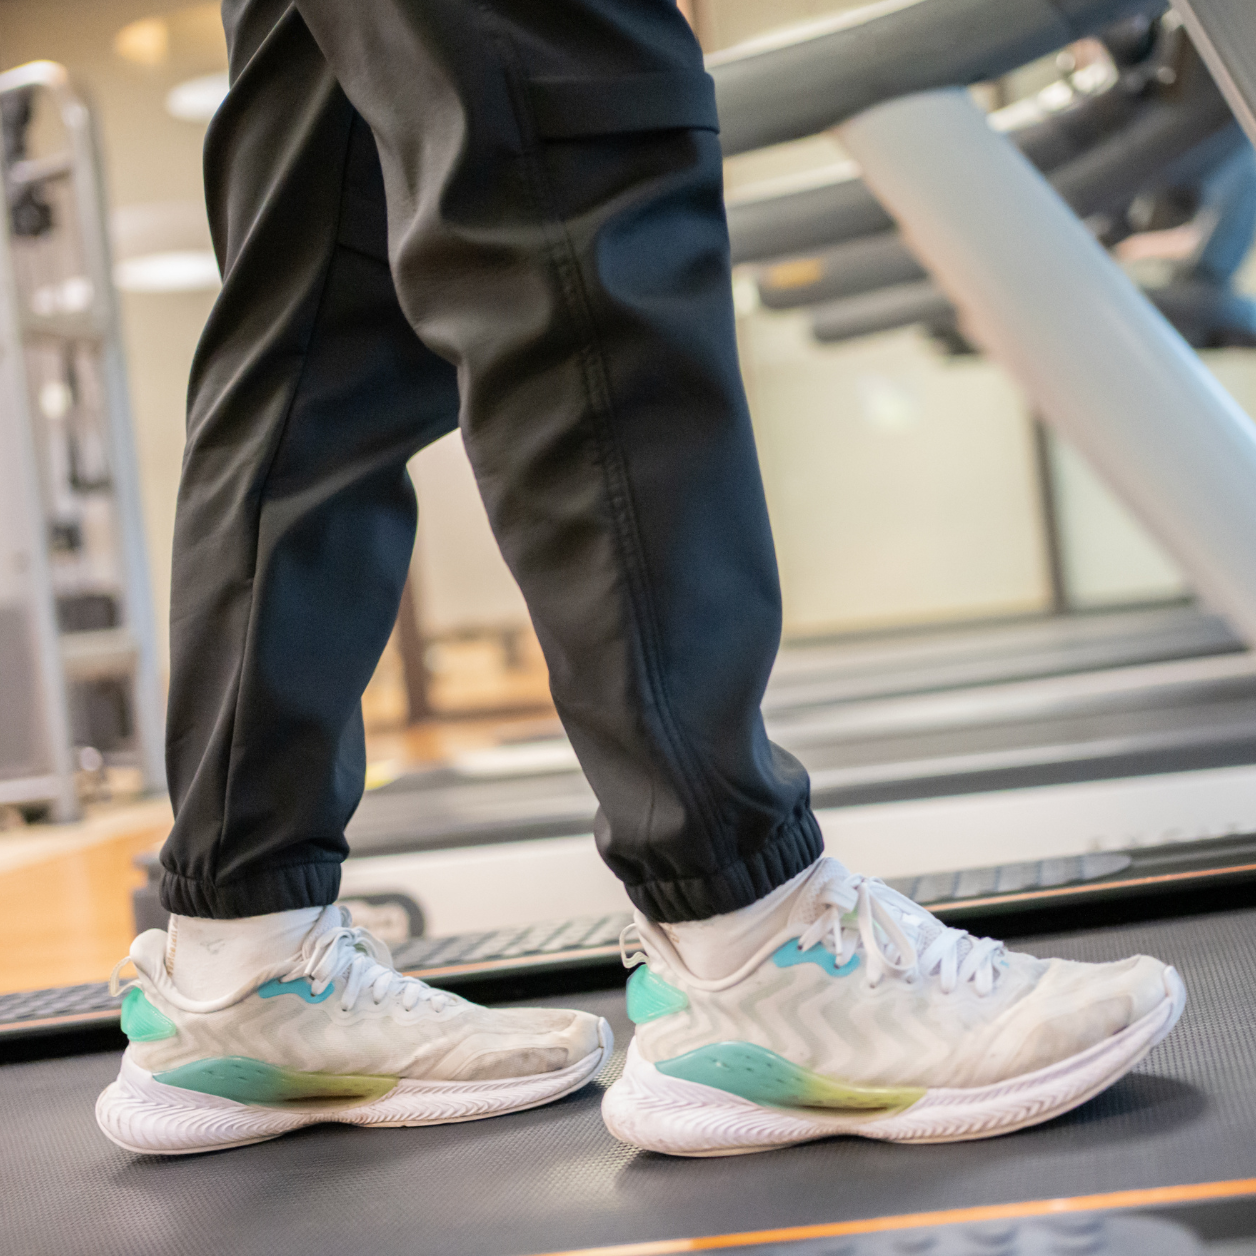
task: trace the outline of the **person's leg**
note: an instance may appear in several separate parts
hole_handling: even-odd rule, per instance
[[[404,466],[410,452],[454,425],[458,397],[453,369],[422,347],[398,308],[386,261],[383,189],[373,139],[339,89],[294,9],[271,0],[229,0],[226,9],[233,87],[212,129],[207,152],[211,215],[226,281],[193,370],[190,429],[176,540],[170,764],[178,819],[163,854],[169,930],[148,930],[134,941],[121,1025],[131,1040],[119,1076],[98,1099],[96,1119],[107,1136],[132,1151],[180,1153],[255,1142],[322,1119],[385,1126],[464,1120],[534,1106],[577,1089],[599,1070],[612,1044],[607,1024],[581,1012],[481,1008],[394,972],[387,951],[334,907],[345,824],[363,789],[360,697],[395,616],[413,538],[414,504]]]
[[[497,538],[527,601],[546,656],[558,710],[600,803],[598,846],[637,906],[658,921],[702,918],[748,905],[813,863],[823,847],[802,767],[765,737],[759,706],[780,633],[780,599],[772,541],[736,352],[713,92],[695,39],[671,0],[495,0],[475,5],[464,0],[295,0],[345,91],[376,135],[385,177],[393,271],[402,307],[422,339],[458,365],[466,443]]]
[[[162,904],[183,916],[230,917],[329,904],[337,895],[346,823],[361,797],[365,760],[359,701],[394,622],[413,544],[415,505],[405,465],[412,452],[457,425],[458,397],[454,370],[416,339],[397,303],[387,264],[383,192],[373,139],[337,85],[299,16],[284,0],[228,1],[224,10],[231,52],[232,89],[208,131],[205,164],[209,210],[224,283],[193,362],[187,439],[174,542],[167,764],[176,821],[163,853]]]

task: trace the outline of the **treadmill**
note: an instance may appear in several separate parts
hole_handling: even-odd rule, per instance
[[[1190,1002],[1177,1030],[1129,1075],[1076,1111],[1036,1128],[986,1141],[923,1148],[837,1138],[753,1156],[692,1160],[638,1152],[613,1140],[600,1121],[600,1097],[618,1075],[632,1028],[624,1013],[618,934],[628,917],[583,918],[465,937],[414,940],[394,953],[402,969],[482,1001],[581,1007],[610,1019],[618,1053],[595,1083],[549,1107],[462,1125],[379,1131],[327,1124],[251,1147],[172,1159],[136,1156],[109,1143],[94,1126],[94,1098],[115,1077],[123,1041],[106,987],[88,987],[0,996],[0,1178],[4,1183],[0,1248],[27,1256],[219,1256],[223,1253],[318,1256],[360,1251],[395,1256],[645,1256],[723,1249],[763,1256],[1235,1256],[1256,1250],[1256,847],[1253,838],[1096,857],[1076,869],[1026,864],[971,870],[910,887],[945,919],[1011,938],[1018,949],[1091,961],[1150,951],[1175,963],[1187,984]]]
[[[91,1105],[117,1069],[117,1008],[101,1007],[98,986],[0,998],[0,1046],[9,1062],[0,1068],[1,1241],[6,1251],[36,1254],[301,1253],[440,1253],[444,1256],[662,1256],[666,1253],[730,1250],[765,1256],[973,1256],[1231,1255],[1256,1250],[1256,928],[1253,840],[1240,834],[1207,842],[1112,853],[1064,868],[1044,860],[994,866],[908,887],[945,917],[1002,933],[1030,952],[1096,960],[1149,950],[1176,964],[1191,998],[1178,1030],[1125,1079],[1077,1110],[1048,1124],[993,1140],[936,1147],[906,1147],[837,1138],[755,1156],[690,1161],[637,1152],[610,1139],[599,1118],[600,1092],[617,1076],[628,1037],[613,939],[621,921],[609,915],[457,939],[416,939],[396,953],[399,966],[490,1001],[564,1001],[610,1017],[620,1052],[597,1081],[557,1104],[480,1123],[380,1132],[328,1124],[248,1148],[176,1159],[136,1157],[107,1142],[94,1127]],[[914,21],[971,19],[974,45],[1031,56],[1083,33],[1081,0],[919,0],[873,6],[874,21],[908,21],[900,46],[912,54]],[[952,81],[997,71],[998,60],[956,66]],[[1117,4],[1089,4],[1109,21]]]

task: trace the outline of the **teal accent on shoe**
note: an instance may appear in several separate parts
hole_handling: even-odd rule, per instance
[[[397,1083],[397,1077],[306,1072],[245,1057],[223,1057],[199,1060],[153,1076],[155,1080],[167,1085],[230,1099],[240,1103],[268,1105],[315,1101],[370,1101],[388,1093]]]
[[[806,963],[814,963],[826,970],[831,976],[840,977],[848,975],[858,967],[860,960],[859,955],[854,955],[844,964],[838,966],[834,954],[821,944],[817,944],[806,951],[800,951],[796,939],[786,943],[771,956],[772,962],[780,968]]]
[[[727,1041],[702,1047],[670,1060],[655,1063],[655,1069],[669,1076],[722,1090],[762,1105],[785,1108],[815,1108],[889,1111],[906,1108],[926,1094],[924,1088],[869,1087],[842,1083],[794,1063],[768,1049],[747,1042]]]
[[[639,1025],[685,1009],[690,1005],[687,995],[650,971],[648,967],[642,966],[635,971],[628,981],[626,994],[627,1014],[632,1022]]]
[[[121,1028],[131,1042],[152,1042],[164,1040],[177,1035],[178,1031],[174,1023],[150,1003],[139,987],[132,987],[124,997],[121,1007]]]
[[[314,995],[312,991],[312,983],[310,978],[303,977],[288,981],[273,979],[260,986],[256,993],[263,998],[270,998],[285,994],[292,994],[311,1004],[318,1004],[330,997],[334,990],[333,984],[329,983],[320,994]]]

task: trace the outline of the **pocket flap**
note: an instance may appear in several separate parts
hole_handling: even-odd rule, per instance
[[[713,80],[705,73],[658,72],[611,78],[540,78],[529,80],[529,91],[536,127],[542,138],[559,139],[669,129],[719,130]]]

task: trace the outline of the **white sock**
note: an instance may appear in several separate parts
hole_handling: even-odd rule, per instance
[[[815,863],[755,903],[732,912],[702,920],[658,925],[672,942],[680,956],[694,976],[704,980],[717,980],[733,973],[751,958],[756,951],[788,922],[795,894],[815,868]]]
[[[206,1000],[222,997],[244,986],[255,974],[297,955],[304,937],[325,909],[320,906],[224,920],[170,915],[165,966],[180,993],[189,999]]]

